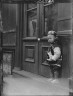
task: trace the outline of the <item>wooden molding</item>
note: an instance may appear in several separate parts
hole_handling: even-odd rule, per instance
[[[3,31],[3,33],[7,33],[16,32],[16,29],[12,29],[12,30]]]
[[[35,37],[25,37],[27,38],[22,38],[23,41],[31,41],[29,40],[33,41],[31,40],[35,41],[38,39]]]
[[[72,30],[65,30],[61,31],[58,31],[57,34],[60,35],[72,35]]]
[[[24,53],[25,57],[25,62],[31,62],[32,63],[33,62],[34,64],[35,60],[35,45],[25,45],[25,55]],[[26,54],[27,54],[27,55],[26,56]]]

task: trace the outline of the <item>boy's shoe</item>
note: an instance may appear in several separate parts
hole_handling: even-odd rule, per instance
[[[51,78],[49,79],[47,80],[50,81],[54,80],[55,79]]]
[[[58,79],[54,79],[50,82],[55,83],[59,83],[59,80]]]

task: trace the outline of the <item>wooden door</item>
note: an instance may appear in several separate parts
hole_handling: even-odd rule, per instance
[[[47,36],[47,33],[48,31],[53,29],[53,30],[55,29],[56,31],[56,23],[57,11],[56,13],[57,9],[57,6],[56,5],[52,5],[46,4],[48,5],[42,4],[30,4],[26,5],[25,3],[24,8],[24,20],[23,29],[24,27],[23,36],[23,69],[26,71],[34,73],[48,77],[50,77],[50,70],[48,66],[47,66],[45,62],[46,58],[46,52],[48,48],[49,44],[48,44],[46,36]]]
[[[22,38],[23,42],[23,69],[26,71],[38,74],[38,40],[39,26],[39,4],[24,4],[24,22],[23,26],[24,30],[23,33],[23,40]]]

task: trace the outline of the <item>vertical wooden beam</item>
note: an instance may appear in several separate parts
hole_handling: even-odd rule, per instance
[[[22,69],[22,33],[23,29],[22,24],[23,19],[22,21],[23,16],[22,15],[22,10],[23,4],[17,4],[17,11],[16,20],[17,24],[16,22],[17,29],[16,36],[16,63],[15,67],[19,67],[19,69]]]
[[[16,15],[16,46],[15,59],[15,67],[19,67],[19,17],[20,19],[19,13],[20,7],[19,9],[19,4],[17,4]]]
[[[23,48],[22,44],[23,46],[22,35],[24,26],[23,23],[24,23],[23,20],[23,10],[24,4],[21,4],[21,8],[20,13],[21,17],[20,15],[20,69],[23,69],[22,60],[23,56],[22,52],[23,54]]]
[[[70,75],[69,84],[70,92],[70,96],[73,96],[73,1],[71,2],[72,4],[72,33],[70,45]]]

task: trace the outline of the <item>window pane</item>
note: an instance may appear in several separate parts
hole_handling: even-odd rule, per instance
[[[50,6],[46,6],[45,9],[45,26],[44,35],[47,35],[47,32],[50,30],[56,30],[57,26],[57,6],[55,5],[48,5]]]
[[[53,2],[54,4],[54,0],[44,0],[45,3],[43,4],[49,4]]]
[[[27,36],[30,37],[36,36],[36,32],[37,22],[37,10],[35,9],[36,10],[28,11],[27,14],[27,18],[28,16],[27,20],[28,18],[27,23],[27,29],[28,33],[27,31]]]
[[[27,5],[27,9],[31,9],[32,8],[37,7],[37,3],[31,4],[33,3]]]

